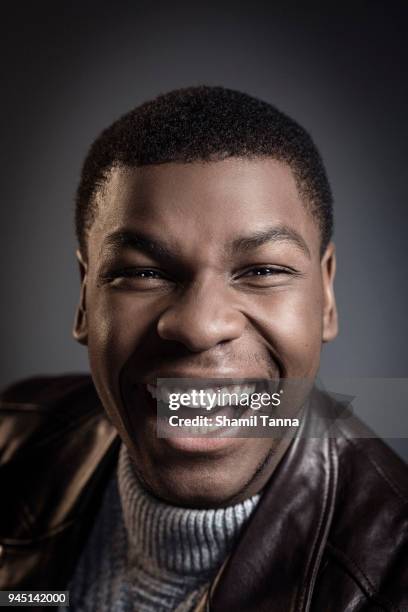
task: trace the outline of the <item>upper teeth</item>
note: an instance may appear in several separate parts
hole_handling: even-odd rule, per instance
[[[248,396],[255,392],[256,384],[236,385],[232,385],[221,387],[209,387],[204,389],[196,388],[185,388],[171,387],[163,385],[155,386],[147,383],[147,389],[154,399],[167,403],[169,402],[173,394],[177,394],[178,398],[182,394],[187,394],[192,398],[195,391],[195,406],[205,408],[210,406],[209,397],[213,398],[215,394],[217,400],[216,405],[221,406],[225,406],[229,405],[231,400],[230,395],[234,394],[233,400],[237,399],[237,404],[241,401],[245,395]]]

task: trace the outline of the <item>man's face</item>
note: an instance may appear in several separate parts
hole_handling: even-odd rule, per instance
[[[155,385],[157,378],[225,378],[242,379],[313,378],[317,373],[322,342],[336,336],[336,320],[333,294],[334,258],[331,246],[321,260],[319,231],[316,221],[302,201],[289,166],[271,159],[231,159],[208,163],[177,163],[113,170],[103,190],[98,195],[98,213],[89,234],[87,261],[83,265],[83,298],[75,332],[77,339],[88,344],[92,375],[105,408],[131,452],[141,479],[158,497],[186,506],[215,506],[243,498],[264,484],[268,474],[268,458],[272,457],[277,441],[270,438],[157,438],[155,402],[148,394],[146,384]]]

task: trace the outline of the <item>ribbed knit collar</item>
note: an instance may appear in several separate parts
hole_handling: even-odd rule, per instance
[[[119,489],[125,525],[127,530],[130,556],[154,570],[155,568],[187,577],[210,575],[221,565],[230,551],[240,532],[258,503],[259,495],[253,497],[233,506],[219,509],[188,509],[170,505],[155,498],[143,489],[135,473],[131,459],[126,447],[122,445],[119,460],[118,475]]]

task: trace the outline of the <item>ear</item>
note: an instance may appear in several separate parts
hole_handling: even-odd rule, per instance
[[[73,330],[73,337],[80,343],[87,346],[88,333],[86,303],[86,294],[87,272],[87,265],[79,250],[77,250],[76,254],[79,266],[81,282],[80,299],[75,316]]]
[[[323,290],[323,310],[322,333],[322,339],[324,343],[332,340],[338,335],[338,321],[337,310],[334,291],[334,282],[336,267],[335,247],[333,242],[330,242],[322,258],[321,263]]]

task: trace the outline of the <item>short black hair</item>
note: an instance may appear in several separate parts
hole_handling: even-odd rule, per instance
[[[87,234],[96,215],[95,194],[103,185],[114,166],[132,167],[173,162],[215,161],[231,157],[251,158],[270,157],[287,163],[292,169],[299,190],[306,204],[316,216],[321,234],[321,253],[324,252],[333,232],[333,204],[331,190],[322,159],[311,137],[305,129],[292,119],[270,104],[241,92],[221,87],[207,86],[198,86],[171,91],[141,105],[124,115],[103,131],[93,143],[84,162],[76,199],[76,231],[81,251],[86,252]]]

